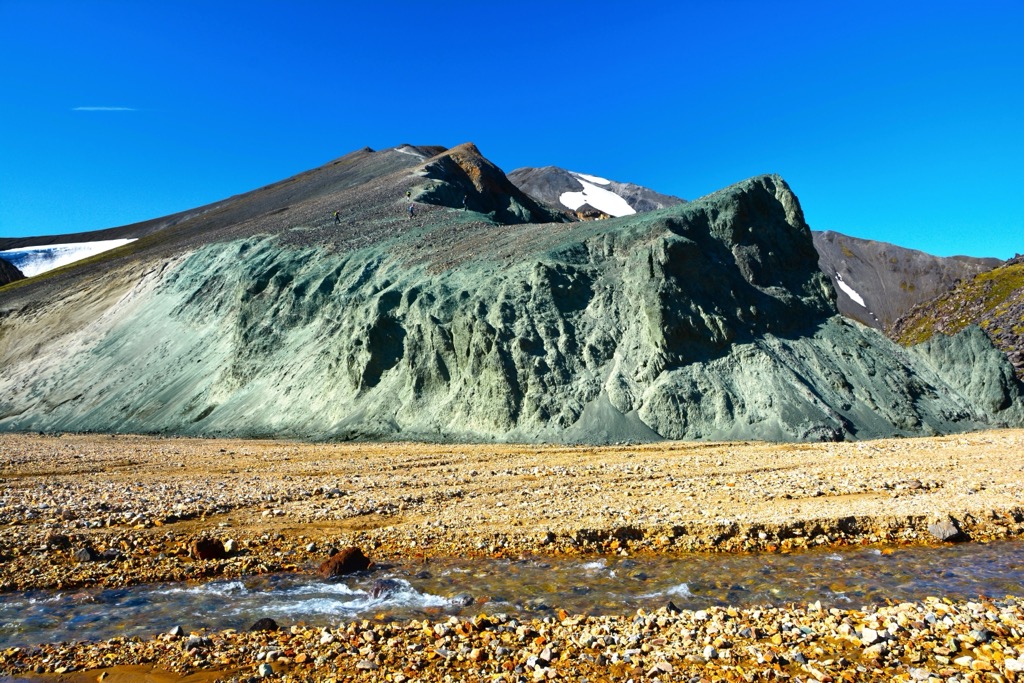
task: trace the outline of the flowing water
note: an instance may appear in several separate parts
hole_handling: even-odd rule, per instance
[[[68,592],[41,591],[0,594],[0,647],[70,640],[94,640],[127,635],[153,635],[181,625],[185,630],[247,628],[260,618],[270,617],[283,626],[299,622],[330,627],[355,618],[403,619],[497,612],[543,617],[560,607],[571,613],[618,614],[664,606],[670,601],[682,608],[698,609],[712,605],[746,606],[821,601],[823,606],[855,608],[888,600],[903,601],[933,596],[956,598],[1020,595],[1024,589],[1024,540],[993,543],[887,550],[865,548],[756,555],[701,554],[636,559],[616,556],[586,559],[436,560],[424,565],[383,567],[371,573],[328,583],[312,575],[280,574],[196,584],[157,584],[118,589],[93,589]]]

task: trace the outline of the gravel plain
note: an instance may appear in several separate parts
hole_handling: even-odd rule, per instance
[[[1024,530],[1024,430],[1002,430],[933,438],[821,444],[667,443],[594,447],[380,443],[322,444],[112,435],[0,435],[0,591],[128,585],[153,581],[188,581],[275,571],[313,571],[330,549],[356,545],[377,562],[445,557],[713,552],[790,552],[804,547],[938,543],[937,533],[975,542],[1019,536]],[[332,630],[295,625],[278,631],[197,633],[0,650],[0,674],[43,680],[364,680],[787,680],[1016,680],[1023,631],[1024,603],[1017,597],[968,602],[935,599],[856,610],[821,609],[811,605],[757,609],[658,610],[650,613],[527,619],[485,613],[466,620],[350,622]],[[228,550],[224,558],[198,559],[192,546],[203,539],[221,541]]]

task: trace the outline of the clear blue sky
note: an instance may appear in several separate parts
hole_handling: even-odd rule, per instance
[[[121,225],[197,206],[307,170],[365,145],[380,149],[402,143],[454,145],[471,140],[506,172],[522,166],[558,165],[692,199],[761,172],[781,173],[800,197],[809,225],[940,254],[1011,256],[1024,246],[1024,1],[961,2],[728,2],[347,2],[0,0],[0,237],[78,231]]]

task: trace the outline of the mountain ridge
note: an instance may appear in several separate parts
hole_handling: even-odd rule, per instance
[[[883,242],[852,237],[830,230],[813,233],[815,246],[819,254],[819,267],[831,278],[836,289],[840,313],[887,333],[899,318],[915,306],[928,301],[952,289],[960,280],[972,278],[977,274],[1001,265],[998,259],[961,256],[941,257]]]
[[[904,351],[876,332],[839,318],[829,279],[816,267],[817,255],[797,197],[781,177],[768,175],[748,179],[694,202],[597,222],[534,223],[550,217],[469,144],[431,156],[410,147],[346,155],[333,170],[323,167],[249,194],[242,200],[138,241],[136,250],[64,269],[47,283],[0,293],[0,429],[124,431],[211,435],[458,440],[587,441],[706,439],[822,440],[939,433],[1022,422],[1021,386],[1011,381],[960,381],[968,371],[1000,379],[1005,357],[971,336],[970,367],[926,361],[948,347]]]
[[[570,212],[580,216],[593,212],[607,216],[620,216],[633,212],[645,212],[685,203],[685,200],[630,183],[622,183],[586,174],[569,171],[555,166],[525,167],[514,170],[508,174],[509,180],[525,193],[544,205],[560,213]],[[587,191],[598,196],[606,192],[622,199],[624,204],[615,203],[614,208],[606,205],[594,206],[603,203],[595,198],[588,198]],[[566,196],[572,196],[572,204],[566,204]]]

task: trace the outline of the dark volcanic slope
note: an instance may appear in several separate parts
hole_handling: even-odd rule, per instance
[[[815,247],[819,255],[819,267],[833,281],[840,313],[883,331],[889,330],[895,321],[916,305],[949,291],[958,281],[969,279],[1000,264],[999,259],[958,256],[946,258],[881,242],[850,237],[833,231],[813,232]]]
[[[0,257],[0,286],[25,278],[24,274],[16,267],[7,261]]]
[[[166,230],[174,234],[163,236],[171,245],[216,239],[218,233],[245,223],[256,229],[268,229],[274,231],[291,223],[287,221],[260,220],[260,214],[266,212],[285,213],[294,206],[326,197],[360,185],[370,179],[411,167],[446,150],[442,147],[401,145],[395,148],[376,152],[369,148],[356,151],[322,166],[261,188],[194,209],[130,225],[88,232],[18,238],[0,238],[0,250],[42,245],[143,237]]]
[[[119,269],[145,271],[144,263],[164,264],[176,255],[187,253],[203,245],[258,235],[280,235],[289,244],[316,244],[345,249],[375,242],[409,227],[397,219],[405,218],[406,192],[415,185],[422,188],[409,171],[447,151],[441,147],[415,147],[406,145],[376,152],[365,147],[318,168],[259,189],[195,210],[133,226],[72,236],[59,236],[62,241],[87,241],[84,237],[102,239],[134,235],[137,226],[158,226],[133,244],[22,282],[14,289],[0,290],[0,310],[26,302],[55,299],[87,282]],[[488,197],[481,197],[480,206],[494,212],[505,206],[487,207]],[[333,211],[341,212],[342,227],[334,225]],[[25,238],[34,244],[46,244],[45,238]]]
[[[810,440],[938,433],[1023,421],[1020,388],[984,335],[967,334],[908,353],[875,331],[837,317],[832,289],[822,272],[798,201],[780,177],[759,176],[689,204],[607,221],[551,223],[549,214],[509,183],[471,144],[432,155],[417,148],[357,152],[320,169],[225,202],[218,208],[145,237],[127,248],[60,271],[53,277],[0,291],[0,428],[295,436],[309,438],[381,438],[605,441],[666,438]],[[417,209],[409,218],[407,192]]]
[[[518,188],[539,202],[559,212],[565,212],[571,209],[559,201],[562,194],[569,192],[581,192],[584,188],[583,182],[587,182],[622,197],[630,207],[638,213],[660,209],[685,203],[682,199],[673,196],[665,195],[635,184],[610,181],[597,182],[593,177],[575,173],[553,166],[538,168],[527,167],[513,170],[508,177]]]

